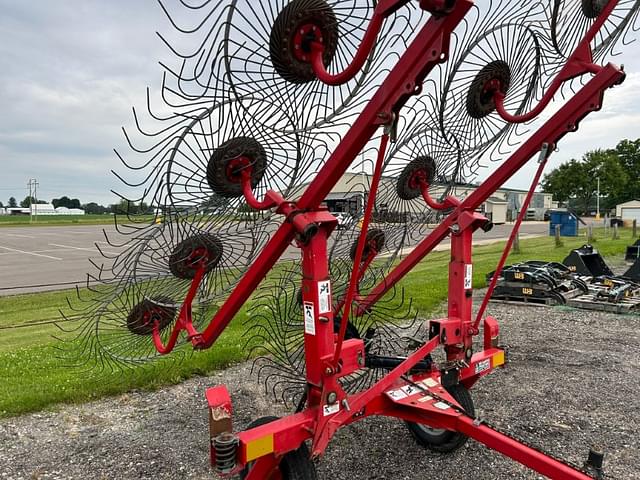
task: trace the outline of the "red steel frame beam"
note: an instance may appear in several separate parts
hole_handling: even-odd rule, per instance
[[[622,81],[624,72],[610,64],[603,68],[592,66],[584,55],[561,71],[562,76],[574,68],[571,78],[585,72],[597,73],[594,77],[476,190],[455,209],[360,305],[360,312],[373,304],[447,236],[453,232],[449,287],[449,314],[447,319],[432,321],[444,328],[453,326],[456,334],[448,336],[435,336],[369,389],[357,395],[349,396],[342,391],[337,379],[347,373],[334,371],[330,361],[335,351],[333,328],[333,312],[313,313],[309,331],[305,331],[305,351],[309,388],[308,407],[304,412],[239,434],[242,450],[252,441],[267,433],[277,433],[279,441],[270,453],[250,459],[255,462],[247,479],[266,478],[275,469],[281,455],[296,448],[306,439],[313,437],[313,456],[322,453],[335,432],[343,426],[369,415],[388,415],[459,431],[552,478],[584,479],[590,477],[469,418],[461,412],[446,415],[423,407],[394,404],[384,391],[399,385],[407,385],[404,375],[438,345],[444,344],[450,359],[462,359],[471,348],[471,337],[479,332],[468,329],[471,319],[471,287],[463,284],[471,261],[472,234],[485,218],[474,213],[475,209],[547,144],[553,149],[562,136],[576,129],[580,120],[590,112],[600,109],[604,90]],[[472,0],[459,0],[450,14],[430,19],[401,58],[297,203],[279,202],[277,211],[287,218],[263,250],[203,333],[190,335],[195,347],[204,348],[211,346],[248,297],[263,279],[292,240],[307,226],[314,224],[319,228],[317,233],[299,244],[303,254],[303,300],[316,307],[320,304],[318,284],[329,279],[326,239],[335,225],[335,219],[317,208],[379,127],[391,124],[408,98],[418,92],[425,77],[434,66],[447,59],[450,34],[472,6]],[[351,340],[345,343],[342,359],[362,348],[362,340]],[[342,408],[327,414],[322,407],[331,404],[326,393],[331,389]],[[485,350],[473,356],[471,364],[501,351],[487,347],[485,338]],[[471,385],[481,373],[468,372],[460,380]],[[403,4],[407,1],[383,1],[386,7]],[[353,356],[343,367],[355,369],[356,362]],[[439,393],[455,406],[455,402],[439,386]],[[497,333],[497,325],[493,319],[486,320]],[[428,374],[437,379],[439,372],[434,370]],[[617,2],[609,2],[608,14]],[[582,71],[575,66],[584,63]],[[598,30],[592,27],[588,35]]]
[[[394,117],[410,97],[418,93],[423,80],[436,65],[447,60],[450,35],[474,4],[472,0],[458,0],[453,10],[445,16],[431,17],[419,33],[336,148],[296,205],[296,210],[306,210],[315,208],[319,205],[381,125],[389,124],[394,121]],[[212,345],[259,284],[284,252],[295,236],[295,229],[289,220],[281,225],[233,290],[205,330],[199,336],[191,337],[196,348],[207,348]]]
[[[327,338],[333,339],[332,317],[329,312],[327,320],[321,320],[315,314],[314,323],[316,329],[325,328],[323,341],[306,334],[307,365],[319,366],[309,376],[313,393],[305,412],[239,434],[243,446],[259,438],[266,432],[277,433],[278,442],[274,442],[274,453],[257,458],[248,476],[248,480],[267,478],[277,466],[279,456],[298,447],[304,439],[313,438],[313,455],[318,456],[324,451],[335,432],[344,426],[371,415],[391,416],[460,432],[551,478],[582,480],[592,477],[582,472],[495,430],[459,412],[454,415],[433,411],[425,412],[423,407],[408,405],[397,406],[390,403],[385,392],[402,384],[402,377],[419,361],[443,342],[439,336],[434,337],[366,391],[352,396],[344,395],[337,383],[337,372],[323,370],[335,347],[326,343]],[[600,109],[604,90],[622,81],[625,73],[610,63],[593,78],[519,149],[479,188],[472,194],[428,237],[419,246],[393,273],[399,278],[428,253],[431,247],[449,234],[452,226],[459,223],[460,228],[452,240],[452,260],[450,266],[450,279],[449,318],[442,324],[468,325],[471,320],[471,301],[464,286],[465,266],[470,264],[472,233],[483,218],[472,211],[529,160],[545,143],[552,147],[567,133],[576,129],[580,120],[590,112]],[[318,233],[316,243],[303,246],[303,260],[305,273],[303,297],[318,306],[317,282],[328,278],[326,251],[326,230]],[[350,408],[343,408],[327,418],[322,412],[323,405],[327,404],[327,389],[339,392],[338,400],[345,399]],[[448,341],[447,348],[460,342],[455,338]],[[454,351],[452,357],[460,358],[464,351]],[[461,335],[466,349],[466,340],[472,335]],[[471,376],[467,379],[471,384],[476,380]],[[439,375],[437,370],[430,375]]]
[[[456,223],[462,212],[475,210],[533,157],[542,150],[544,143],[549,144],[549,152],[553,151],[559,140],[568,133],[577,130],[580,120],[588,114],[601,108],[603,94],[606,89],[610,88],[624,80],[625,73],[613,64],[608,64],[599,72],[572,98],[541,127],[490,176],[475,190],[439,225],[423,240],[415,248],[369,295],[360,301],[360,311],[364,311],[376,302],[443,240],[450,234],[452,226]]]

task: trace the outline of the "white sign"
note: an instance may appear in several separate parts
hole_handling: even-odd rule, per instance
[[[339,403],[335,403],[331,405],[324,405],[323,408],[323,415],[326,416],[334,414],[340,411],[340,407]]]
[[[486,359],[477,363],[475,367],[475,373],[478,374],[489,369],[490,369],[491,363],[490,359]]]
[[[305,333],[311,335],[316,335],[315,326],[315,321],[314,304],[311,302],[304,302],[303,306],[304,318],[304,325]]]
[[[471,289],[472,287],[472,281],[473,265],[471,264],[466,264],[465,267],[464,287],[465,291],[467,289]]]
[[[318,282],[317,286],[318,290],[319,314],[329,313],[332,309],[331,300],[331,288],[330,281],[328,280],[326,281]]]
[[[402,389],[399,389],[395,390],[387,391],[386,394],[393,400],[399,400],[403,399],[407,397],[407,395]]]

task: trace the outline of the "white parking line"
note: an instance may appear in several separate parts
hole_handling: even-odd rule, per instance
[[[48,245],[65,249],[70,249],[82,251],[88,251],[94,253],[99,254],[99,252],[97,248],[87,248],[71,246],[59,244],[54,244],[50,243]],[[119,254],[118,253],[104,250],[100,250],[104,253],[115,255]]]
[[[32,252],[29,252],[21,250],[3,246],[0,245],[0,248],[13,252],[42,257],[51,259],[56,260],[63,260],[62,258],[50,256]]]
[[[66,249],[72,249],[86,251],[95,251],[95,249],[89,248],[78,247],[66,245],[59,244],[55,244],[49,243],[48,245],[56,247],[58,247]]]
[[[28,238],[33,239],[36,237],[27,235],[14,234],[10,234],[6,233],[8,234],[3,234],[6,236],[13,237],[24,238]]]

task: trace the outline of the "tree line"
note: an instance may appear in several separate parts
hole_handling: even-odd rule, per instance
[[[84,210],[86,214],[128,214],[133,215],[153,213],[153,209],[144,202],[129,202],[123,199],[116,203],[106,206],[93,202],[82,204],[78,198],[61,197],[52,199],[51,203],[54,208],[63,207],[71,209],[80,209]],[[19,206],[22,208],[28,208],[34,204],[44,204],[49,203],[43,200],[36,200],[33,196],[28,196],[18,203],[17,199],[13,196],[8,199],[7,208],[16,208]],[[5,208],[5,205],[0,200],[0,208]]]
[[[572,159],[568,162],[561,165],[544,176],[541,185],[544,192],[553,194],[554,200],[574,208],[581,214],[588,214],[595,211],[598,183],[598,178],[600,183],[600,205],[601,211],[606,211],[614,208],[617,204],[636,199],[640,199],[640,139],[632,140],[621,140],[614,149],[600,149],[586,152],[580,160]]]

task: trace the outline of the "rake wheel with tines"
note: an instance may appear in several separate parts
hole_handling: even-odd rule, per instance
[[[259,419],[243,432],[231,430],[231,398],[224,385],[208,389],[212,464],[221,475],[240,473],[245,479],[315,478],[313,459],[323,454],[337,429],[371,415],[393,416],[406,422],[420,444],[437,451],[454,451],[470,436],[550,478],[591,479],[583,469],[548,456],[476,419],[470,391],[476,382],[505,363],[497,320],[484,312],[522,218],[521,213],[479,311],[473,316],[473,232],[492,226],[476,209],[534,156],[540,163],[521,212],[525,212],[547,160],[563,136],[575,130],[586,115],[601,108],[604,91],[624,81],[624,71],[612,64],[595,64],[629,38],[637,22],[638,2],[519,2],[492,0],[476,7],[471,0],[276,0],[269,2],[227,1],[163,8],[182,38],[195,39],[192,52],[172,47],[178,63],[163,75],[162,102],[174,113],[164,116],[148,112],[156,128],[140,130],[141,146],[126,136],[141,161],[123,161],[131,178],[121,175],[126,187],[157,208],[157,224],[123,227],[122,253],[105,261],[114,278],[103,281],[84,308],[86,319],[76,333],[82,353],[96,356],[102,366],[131,365],[169,353],[181,345],[209,349],[263,280],[247,325],[247,345],[261,355],[256,364],[259,376],[283,398],[298,405],[295,413],[285,418]],[[424,322],[401,287],[401,279],[446,238],[451,241],[447,314]],[[338,183],[351,192],[353,225],[336,234],[337,220],[323,203]],[[502,163],[463,199],[456,197],[456,186],[470,181],[488,158]],[[566,95],[565,102],[544,122],[540,118],[551,100]],[[290,245],[301,253],[268,275]],[[585,467],[601,475],[601,466],[591,456]],[[442,346],[444,362],[431,354]],[[176,21],[191,15],[191,26]]]

